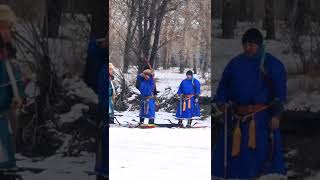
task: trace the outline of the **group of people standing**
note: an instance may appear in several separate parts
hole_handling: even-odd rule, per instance
[[[187,124],[186,127],[190,127],[194,117],[200,117],[200,108],[199,104],[200,88],[200,84],[199,80],[195,79],[192,71],[187,71],[185,79],[181,82],[178,90],[175,97],[179,99],[176,114],[176,119],[178,120],[178,124],[183,125],[183,120],[187,120]],[[156,83],[154,70],[149,66],[144,66],[142,73],[138,74],[136,80],[136,87],[140,92],[139,101],[140,99],[140,110],[139,114],[140,120],[140,124],[144,124],[146,119],[148,119],[148,124],[154,124],[155,122],[157,103],[156,97],[158,92],[156,88]],[[109,87],[109,111],[110,123],[114,123],[114,119],[113,102],[112,98],[114,94],[114,86],[112,82],[112,78],[110,78]],[[109,67],[113,70],[113,65],[109,63]],[[112,70],[110,72],[112,75]]]

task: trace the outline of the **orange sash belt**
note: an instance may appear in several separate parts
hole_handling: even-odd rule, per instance
[[[236,121],[236,126],[233,132],[232,149],[232,155],[233,157],[239,155],[240,151],[241,139],[241,131],[240,124],[241,122],[250,121],[249,128],[249,137],[248,146],[253,149],[257,148],[256,147],[256,132],[255,117],[256,113],[257,113],[266,109],[271,105],[259,105],[243,106],[239,106],[233,109],[233,116],[234,116],[237,122]]]
[[[191,94],[189,95],[182,95],[184,96],[183,101],[184,99],[183,104],[183,111],[186,111],[186,101],[188,101],[188,109],[191,109],[191,99],[194,95],[195,94]]]

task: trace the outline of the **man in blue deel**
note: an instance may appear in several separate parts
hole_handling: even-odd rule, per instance
[[[216,94],[215,101],[220,110],[225,112],[223,127],[219,133],[217,143],[213,150],[212,171],[214,179],[227,178],[246,179],[254,179],[267,174],[277,174],[285,176],[286,171],[282,148],[279,125],[279,121],[287,95],[287,83],[286,70],[283,64],[277,58],[266,52],[263,43],[263,38],[259,30],[253,28],[246,31],[242,38],[242,43],[244,52],[231,60],[226,67],[221,78]]]
[[[94,38],[89,41],[88,47],[86,63],[84,75],[84,80],[87,85],[97,94],[98,92],[98,77],[102,67],[106,62],[107,58],[107,47],[105,38],[96,39]]]
[[[99,116],[98,114],[99,120],[99,130],[97,141],[97,146],[98,144],[96,155],[96,163],[95,170],[97,174],[97,180],[103,180],[108,178],[109,172],[109,146],[108,148],[109,140],[108,136],[109,132],[109,116],[108,112],[109,106],[109,86],[110,80],[109,75],[107,69],[107,64],[105,63],[102,67],[100,72],[99,75],[97,87],[98,93],[99,103],[98,108]]]
[[[200,115],[199,99],[200,91],[200,82],[196,79],[194,78],[193,73],[192,71],[187,71],[186,75],[186,79],[183,80],[180,85],[177,94],[179,97],[179,101],[176,114],[176,118],[179,119],[179,124],[182,124],[182,120],[188,120],[187,125],[187,127],[191,127],[192,119],[194,117],[199,117]]]
[[[140,92],[140,111],[139,115],[140,119],[140,123],[142,124],[144,123],[144,119],[147,118],[149,119],[149,124],[154,124],[155,113],[156,107],[156,101],[155,99],[157,94],[154,77],[154,72],[147,66],[143,68],[143,72],[137,76],[136,87]]]

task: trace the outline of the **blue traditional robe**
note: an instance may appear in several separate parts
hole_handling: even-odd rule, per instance
[[[199,117],[200,115],[200,107],[198,102],[195,102],[196,96],[199,96],[200,94],[200,82],[196,79],[186,79],[182,81],[179,87],[177,94],[179,95],[194,95],[190,98],[183,99],[183,97],[182,96],[180,97],[177,109],[176,116],[177,119],[190,119],[194,117]]]
[[[88,45],[87,56],[85,71],[84,75],[84,79],[87,85],[93,89],[95,93],[98,93],[98,79],[99,73],[103,65],[106,63],[107,59],[107,49],[105,48],[99,47],[97,44],[96,39],[91,39]]]
[[[234,104],[243,106],[257,104],[270,104],[274,97],[281,103],[285,102],[287,97],[286,72],[284,65],[277,58],[266,52],[264,69],[266,70],[266,74],[272,83],[272,93],[270,87],[264,78],[261,72],[260,65],[262,54],[261,50],[253,57],[249,57],[241,54],[231,60],[224,71],[218,87],[215,100],[218,106],[228,102]],[[281,138],[279,129],[271,130],[269,124],[272,116],[275,116],[277,112],[270,108],[257,113],[254,118],[256,126],[256,148],[253,149],[248,146],[249,132],[249,122],[247,121],[240,124],[241,132],[241,136],[240,153],[233,158],[231,154],[232,144],[232,131],[230,130],[235,124],[234,117],[229,111],[227,116],[228,121],[227,156],[227,178],[251,179],[263,175],[271,173],[286,174],[286,169],[283,156]],[[213,151],[212,170],[213,176],[220,177],[224,177],[224,129],[221,127],[217,142]],[[274,142],[273,147],[269,140],[270,135]]]
[[[155,83],[153,77],[150,76],[150,77],[147,81],[141,74],[137,76],[137,81],[139,82],[140,100],[140,111],[139,116],[142,118],[146,118],[153,119],[155,118],[155,114],[156,106],[154,94],[155,88]]]
[[[8,115],[13,98],[13,93],[8,75],[5,64],[6,61],[0,60],[0,168],[10,168],[16,166],[16,161],[14,156],[15,152],[14,148],[12,132],[12,129],[10,125],[10,120],[8,119]],[[20,69],[16,66],[12,66],[16,80],[20,96],[22,98],[24,97],[23,86],[23,81],[21,76]]]
[[[113,100],[112,96],[113,98],[113,93],[114,93],[112,81],[109,79],[109,118],[114,118],[114,109],[113,104]]]
[[[109,104],[108,100],[109,96],[108,77],[107,65],[105,64],[104,64],[99,74],[98,85],[99,108],[100,122],[101,126],[99,134],[98,143],[97,153],[96,158],[96,165],[95,169],[98,174],[102,176],[108,176],[109,174],[109,129],[108,125],[109,119],[108,114]]]

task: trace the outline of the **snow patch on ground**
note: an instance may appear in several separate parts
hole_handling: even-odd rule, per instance
[[[162,180],[166,179],[171,180],[179,179],[190,180],[211,180],[211,128],[197,129],[170,129],[166,128],[146,129],[111,128],[110,129],[110,140],[109,145],[110,157],[110,179],[114,179],[121,180],[125,179],[154,180]]]
[[[81,180],[95,180],[95,176],[89,176],[85,171],[93,171],[94,168],[95,158],[94,154],[83,153],[80,157],[62,157],[61,155],[57,155],[44,159],[40,161],[34,161],[34,159],[30,159],[22,156],[18,154],[17,157],[23,159],[23,160],[17,162],[18,167],[25,167],[42,168],[47,169],[42,172],[38,174],[36,174],[29,172],[22,172],[18,174],[21,174],[24,180],[58,180],[56,179],[63,180],[68,180],[72,179]]]
[[[309,177],[305,178],[304,180],[319,180],[320,178],[320,173],[319,171],[316,175]]]
[[[286,108],[290,110],[301,111],[320,112],[320,93],[318,92],[307,93],[305,92],[300,92],[302,93],[297,93],[293,99],[287,104]]]
[[[138,118],[139,112],[140,111],[128,111],[122,112],[120,113],[116,111],[115,114],[118,121],[122,124],[139,122],[139,116]],[[161,112],[156,112],[156,116],[155,121],[156,124],[167,124],[169,123],[168,119],[169,120],[174,123],[178,123],[178,120],[175,119],[175,113]],[[203,120],[199,120],[199,118],[196,118],[191,122],[195,123],[196,121],[198,125],[202,125],[206,126],[211,127],[211,117],[207,117],[207,118]],[[148,121],[149,120],[145,119],[145,123],[148,123]],[[186,125],[187,122],[186,121],[182,122]]]
[[[92,103],[97,104],[98,102],[98,98],[94,91],[85,84],[83,80],[78,77],[73,77],[75,78],[67,78],[63,80],[62,84],[65,88],[67,91],[67,95],[80,97],[81,98],[83,99],[84,103]]]
[[[57,154],[58,153],[66,152],[68,148],[68,147],[71,142],[73,138],[72,139],[72,135],[64,134],[63,135],[60,133],[61,135],[59,136],[64,136],[64,140],[63,145],[59,148],[61,149],[57,150]]]
[[[263,176],[257,180],[287,180],[287,177],[282,175],[276,174],[269,174],[271,175],[267,175]]]
[[[83,116],[83,112],[85,112],[89,110],[89,106],[82,104],[76,104],[71,107],[71,111],[67,113],[59,115],[60,116],[59,120],[59,124],[61,125],[65,123],[72,123],[74,122]]]

